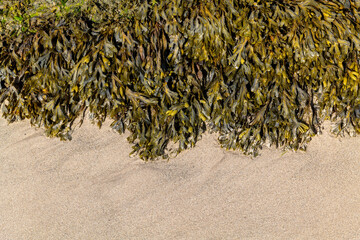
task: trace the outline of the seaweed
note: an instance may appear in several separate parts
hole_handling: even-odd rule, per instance
[[[90,112],[93,120],[100,127],[107,117],[113,120],[111,127],[120,133],[130,131],[128,141],[133,144],[133,152],[146,161],[172,155],[194,146],[206,130],[219,133],[219,144],[228,149],[238,149],[247,154],[257,155],[264,144],[293,150],[305,149],[312,137],[321,132],[321,123],[328,118],[336,124],[332,132],[339,135],[360,133],[359,61],[360,33],[359,1],[351,0],[338,1],[290,0],[275,1],[247,0],[232,1],[208,0],[118,1],[91,1],[81,2],[62,1],[56,5],[44,5],[45,11],[30,14],[35,3],[30,1],[16,9],[4,12],[5,7],[0,8],[2,13],[0,56],[0,103],[3,115],[9,122],[26,119],[30,119],[31,124],[45,129],[48,136],[69,140],[77,119],[83,119],[86,112]],[[172,150],[168,147],[172,141],[178,146]]]

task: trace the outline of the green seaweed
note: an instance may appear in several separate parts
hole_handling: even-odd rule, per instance
[[[286,0],[279,1],[229,0],[183,1],[179,0],[147,1],[85,1],[81,3],[68,0],[55,5],[43,4],[45,11],[34,13],[34,0],[15,9],[0,7],[2,14],[0,56],[0,103],[4,117],[10,122],[29,118],[32,125],[43,127],[48,136],[70,140],[74,122],[89,111],[94,120],[100,127],[107,117],[113,120],[111,127],[120,133],[130,131],[128,139],[133,145],[133,152],[145,160],[169,157],[170,153],[177,153],[194,146],[206,130],[219,133],[219,141],[222,147],[240,150],[247,154],[257,155],[263,144],[297,150],[305,149],[310,139],[321,131],[321,124],[326,118],[336,123],[333,132],[339,135],[360,133],[359,61],[360,31],[359,1],[351,0],[342,1]],[[177,143],[175,150],[167,149],[170,142]]]

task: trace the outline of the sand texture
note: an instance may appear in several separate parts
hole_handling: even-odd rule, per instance
[[[27,121],[9,125],[1,118],[0,125],[0,240],[85,239],[283,239],[360,239],[360,138],[334,138],[324,131],[323,135],[315,137],[309,145],[307,152],[284,152],[272,149],[264,149],[261,156],[254,159],[237,152],[227,151],[220,148],[216,141],[216,135],[205,135],[194,149],[186,151],[170,161],[144,162],[127,154],[132,150],[125,137],[115,133],[106,125],[101,130],[87,122],[73,134],[73,140],[69,142],[46,138],[41,129],[31,128]]]

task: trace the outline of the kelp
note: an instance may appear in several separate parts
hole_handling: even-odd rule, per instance
[[[257,155],[263,144],[295,150],[305,149],[312,136],[321,133],[321,123],[328,118],[335,123],[333,132],[338,135],[360,133],[359,61],[360,33],[359,1],[346,0],[342,1],[287,0],[277,1],[232,0],[144,1],[132,1],[110,2],[90,1],[65,10],[66,2],[60,4],[59,11],[49,11],[29,17],[21,31],[2,30],[0,54],[0,99],[3,115],[9,122],[30,118],[31,124],[45,129],[48,136],[70,139],[76,120],[83,119],[87,111],[100,127],[107,117],[112,120],[111,127],[120,133],[130,131],[128,139],[133,145],[133,149],[143,160],[151,160],[161,156],[167,158],[174,153],[193,147],[206,130],[218,133],[221,146],[230,149],[238,149],[247,154]],[[177,147],[171,151],[169,143],[175,143]],[[29,5],[25,12],[31,12]]]

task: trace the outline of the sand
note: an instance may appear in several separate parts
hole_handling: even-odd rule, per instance
[[[227,151],[220,148],[216,141],[216,135],[205,135],[194,149],[186,151],[170,161],[144,162],[135,157],[127,156],[131,149],[124,136],[119,135],[106,126],[100,130],[88,122],[75,132],[70,143],[44,137],[43,130],[32,128],[27,121],[9,125],[1,118],[0,125],[0,240],[85,239],[349,239],[355,240],[360,239],[360,138],[334,138],[325,131],[323,135],[315,137],[309,145],[307,152],[284,152],[272,149],[264,149],[261,156],[256,158],[246,157],[239,152]]]

